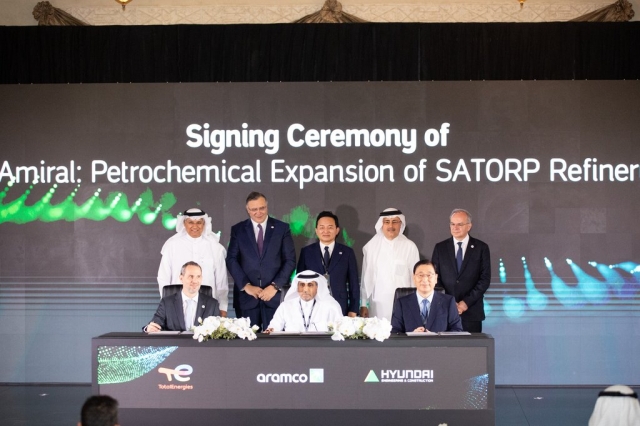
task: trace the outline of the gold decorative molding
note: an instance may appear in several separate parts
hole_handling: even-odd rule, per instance
[[[86,26],[88,24],[78,19],[61,9],[54,7],[49,1],[43,1],[36,4],[32,12],[34,19],[38,21],[38,26]]]
[[[635,15],[632,5],[628,0],[618,0],[617,2],[587,14],[574,19],[571,21],[598,22],[626,22],[632,19]]]
[[[307,15],[297,20],[293,21],[293,23],[359,23],[368,22],[354,15],[344,12],[342,8],[342,4],[336,0],[326,0],[320,11]]]
[[[536,0],[528,0],[525,7],[521,9],[517,0],[498,4],[465,3],[443,3],[392,5],[351,5],[344,7],[344,11],[366,21],[373,22],[430,22],[434,23],[457,22],[547,22],[568,21],[611,5],[605,2],[569,4],[547,2],[541,3]],[[318,12],[318,6],[249,5],[185,6],[137,6],[134,1],[124,13],[117,7],[68,7],[68,12],[92,25],[161,25],[184,24],[230,24],[289,23],[311,14]]]

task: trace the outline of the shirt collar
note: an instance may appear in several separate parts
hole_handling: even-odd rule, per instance
[[[194,296],[196,297],[190,298],[183,292],[181,292],[183,302],[184,302],[189,299],[193,300],[197,305],[199,293]]]
[[[321,252],[324,253],[324,247],[329,247],[329,251],[331,254],[335,246],[335,239],[333,242],[327,245],[321,242],[319,243],[320,245]]]
[[[306,310],[311,309],[316,299],[315,298],[308,301],[305,301],[300,298],[299,300],[300,300],[301,305],[305,311]]]
[[[457,243],[460,242],[464,243],[463,244],[463,247],[466,247],[468,244],[470,237],[468,233],[465,238],[461,241],[456,240],[455,237],[452,237],[453,243],[454,241],[454,246],[458,247],[457,246]]]
[[[265,229],[266,231],[266,224],[268,220],[268,217],[264,222],[260,223],[259,223],[255,221],[252,219],[250,219],[252,223],[254,229],[257,229],[257,227],[259,224],[262,225],[264,231]]]
[[[422,302],[422,300],[426,298],[423,298],[416,290],[416,293],[419,305],[421,306]],[[435,293],[435,291],[433,291],[430,296],[429,295],[426,299],[430,302],[428,303],[431,304]]]

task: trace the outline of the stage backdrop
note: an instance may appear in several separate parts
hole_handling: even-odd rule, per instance
[[[342,227],[341,240],[361,254],[363,245],[372,237],[379,212],[390,206],[403,210],[408,220],[406,235],[416,243],[423,258],[430,258],[434,244],[449,236],[448,217],[453,208],[466,208],[473,214],[473,235],[491,246],[492,282],[487,296],[485,330],[496,338],[496,383],[529,385],[606,384],[617,383],[640,384],[640,221],[640,137],[637,132],[640,113],[640,83],[625,81],[516,82],[307,83],[38,85],[0,87],[0,344],[0,382],[90,382],[90,338],[109,331],[136,331],[150,320],[159,300],[156,277],[162,243],[174,233],[176,213],[194,206],[206,210],[226,246],[231,226],[246,217],[244,202],[249,191],[258,190],[268,195],[270,215],[290,223],[297,250],[312,241],[315,215],[325,209],[338,213]]]

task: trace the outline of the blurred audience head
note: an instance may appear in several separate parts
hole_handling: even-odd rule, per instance
[[[94,396],[87,399],[82,407],[81,414],[81,422],[78,423],[78,426],[118,426],[118,402],[112,397],[104,395]]]

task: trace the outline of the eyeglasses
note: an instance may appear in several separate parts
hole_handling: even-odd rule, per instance
[[[266,211],[267,207],[268,206],[262,206],[260,207],[252,208],[248,208],[248,211],[252,213],[262,212]]]
[[[450,226],[452,228],[459,228],[463,227],[467,225],[469,225],[469,223],[452,223],[451,221]]]
[[[430,279],[436,276],[438,274],[431,273],[425,274],[421,273],[419,274],[415,274],[415,278],[416,277],[420,280],[424,280],[422,279],[426,278]]]
[[[403,222],[399,220],[383,220],[383,224],[387,225],[390,224],[395,225],[399,225]]]

